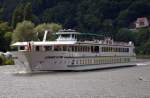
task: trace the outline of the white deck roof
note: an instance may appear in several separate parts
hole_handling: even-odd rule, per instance
[[[75,41],[47,41],[43,42],[39,41],[41,42],[30,42],[32,44],[36,46],[36,45],[39,46],[37,45],[42,46],[46,46],[49,45],[47,46],[56,45],[68,45],[75,44],[77,42]],[[17,42],[11,45],[12,46],[24,46],[28,44],[29,42]]]
[[[74,31],[76,30],[70,29],[63,29],[65,30],[60,30],[55,34],[79,34],[81,33]]]

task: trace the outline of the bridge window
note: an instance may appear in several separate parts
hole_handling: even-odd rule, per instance
[[[70,37],[70,34],[62,34],[61,37],[66,38]]]
[[[20,46],[20,50],[24,50],[26,48],[24,46]]]

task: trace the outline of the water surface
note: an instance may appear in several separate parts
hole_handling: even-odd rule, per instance
[[[150,98],[150,61],[148,60],[140,60],[139,64],[138,66],[130,67],[108,69],[91,71],[81,72],[52,72],[36,74],[28,75],[18,75],[14,74],[15,68],[15,67],[11,65],[5,66],[1,66],[0,69],[0,98]]]

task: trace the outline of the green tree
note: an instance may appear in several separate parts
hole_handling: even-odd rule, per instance
[[[3,9],[0,5],[0,23],[2,21],[3,13]]]
[[[128,20],[129,15],[129,11],[127,10],[123,10],[125,11],[121,11],[118,16],[116,20],[117,21],[117,25],[120,29],[122,27],[127,27],[129,23],[129,18]]]
[[[144,44],[150,39],[150,28],[146,28],[144,29],[140,29],[135,33],[137,34],[136,43],[137,46]]]
[[[12,31],[11,27],[9,27],[7,22],[3,22],[1,23],[0,24],[0,43],[1,47],[0,45],[0,51],[4,51],[4,52],[8,50],[9,50],[10,41],[11,39],[10,40],[11,36],[11,34],[8,38],[8,33],[6,33]]]
[[[4,56],[2,55],[0,55],[0,65],[3,65],[4,63]]]
[[[74,27],[76,23],[75,18],[76,9],[74,4],[69,2],[70,1],[65,1],[63,2],[58,2],[58,4],[51,8],[51,7],[44,10],[44,12],[42,16],[42,20],[45,22],[52,22],[59,23],[64,25],[64,27],[68,28],[72,28]]]
[[[52,23],[42,23],[44,24],[39,24],[39,25],[35,27],[34,31],[37,33],[38,33],[38,37],[41,41],[44,35],[44,31],[47,30],[51,32],[51,33],[48,34],[49,39],[52,40],[53,38],[52,37],[52,33],[56,32],[61,29],[62,29],[62,26],[60,24]]]
[[[144,50],[144,54],[146,54],[150,55],[150,38],[144,45],[143,52]]]
[[[116,40],[120,41],[124,41],[127,42],[131,41],[135,42],[135,37],[136,37],[134,32],[131,31],[131,30],[124,28],[120,28],[122,29],[119,29],[118,33],[116,35]]]
[[[104,19],[103,26],[103,31],[104,31],[106,36],[113,37],[114,36],[113,33],[113,28],[114,30],[112,20],[108,19],[106,19],[105,21]]]
[[[31,41],[35,39],[34,28],[35,25],[33,25],[35,24],[30,21],[24,21],[22,22],[17,24],[17,25],[14,31],[12,40],[14,41],[12,42],[21,41]]]
[[[150,48],[149,46],[150,42],[149,44],[150,40],[150,28],[141,28],[143,29],[139,29],[136,33],[136,44],[135,42],[136,46],[136,50],[138,54],[150,54],[149,52]]]
[[[27,20],[31,21],[32,19],[32,15],[33,17],[32,12],[32,7],[31,3],[28,2],[25,6],[24,9],[23,16],[23,20]]]
[[[10,50],[10,45],[12,40],[12,36],[13,32],[7,32],[4,34],[5,44],[4,46],[5,50]]]
[[[15,28],[17,23],[20,22],[24,21],[23,20],[23,8],[24,8],[23,4],[21,4],[17,6],[14,10],[12,16],[11,26],[14,28]]]
[[[0,22],[0,30],[4,32],[12,31],[12,29],[8,24],[8,22]]]

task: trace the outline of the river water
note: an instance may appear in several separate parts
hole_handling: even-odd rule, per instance
[[[98,70],[91,71],[77,72],[56,72],[40,73],[24,75],[19,75],[14,73],[15,69],[14,65],[2,66],[0,68],[0,98],[150,98],[150,60],[138,60],[140,61],[138,65],[138,66],[131,67],[117,68]]]

